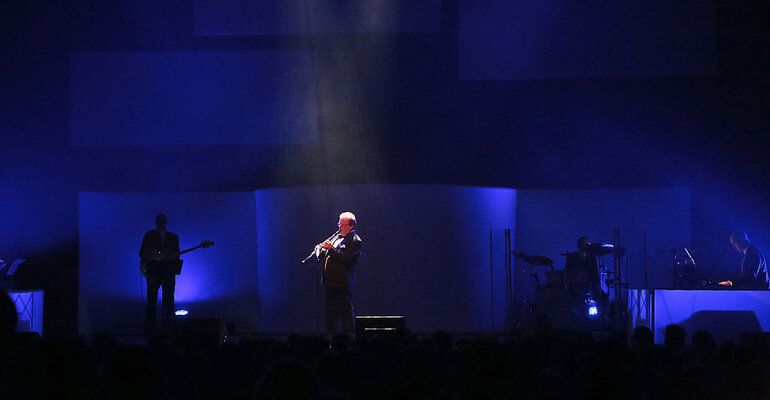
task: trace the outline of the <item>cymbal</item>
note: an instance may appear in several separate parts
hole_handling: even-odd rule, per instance
[[[516,251],[510,251],[515,257],[520,259],[526,263],[534,265],[543,266],[553,266],[553,260],[547,257],[543,256],[533,255],[529,255],[522,252]]]
[[[614,245],[607,243],[598,242],[594,243],[589,243],[589,253],[599,256],[610,254],[614,251]]]

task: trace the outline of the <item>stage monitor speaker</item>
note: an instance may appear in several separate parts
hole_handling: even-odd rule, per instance
[[[221,344],[226,340],[227,332],[222,318],[182,318],[174,320],[172,335],[173,341],[179,344],[194,346],[217,346]]]
[[[386,335],[392,335],[396,333],[399,328],[404,328],[406,325],[404,316],[385,315],[387,316],[356,316],[356,336],[364,338],[379,334]]]

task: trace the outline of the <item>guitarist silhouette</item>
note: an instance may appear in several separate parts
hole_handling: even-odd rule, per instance
[[[177,234],[166,231],[167,217],[164,213],[158,213],[155,218],[156,229],[147,231],[143,238],[139,254],[142,259],[140,267],[147,280],[147,297],[145,321],[145,329],[149,334],[156,329],[156,308],[158,293],[162,286],[162,321],[164,325],[169,325],[173,318],[174,312],[175,269],[181,267],[179,257],[179,238]]]

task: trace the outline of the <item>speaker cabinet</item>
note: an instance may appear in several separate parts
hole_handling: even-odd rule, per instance
[[[404,328],[406,325],[404,316],[398,316],[389,315],[385,316],[356,316],[356,333],[357,337],[368,337],[379,334],[382,335],[392,335],[396,333],[399,328]]]

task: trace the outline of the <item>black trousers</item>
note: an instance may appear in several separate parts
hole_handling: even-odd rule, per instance
[[[326,297],[325,301],[326,317],[326,326],[327,332],[331,337],[337,333],[337,326],[338,322],[342,329],[342,332],[350,336],[355,336],[355,317],[352,302],[352,295],[349,289],[338,289],[326,287]]]
[[[162,286],[162,321],[165,323],[172,321],[175,311],[174,306],[175,274],[150,274],[146,277],[147,281],[147,296],[145,326],[146,329],[151,329],[156,327],[156,307],[159,289],[160,290]]]

